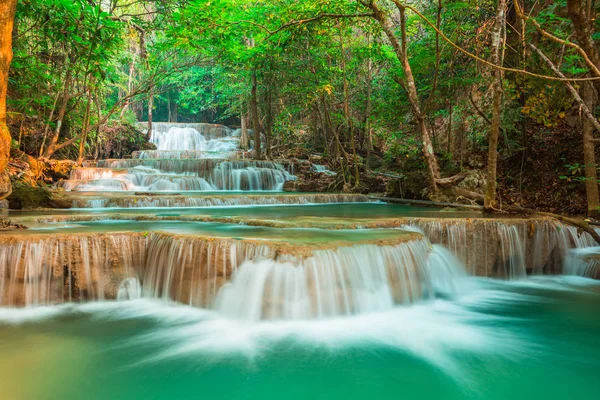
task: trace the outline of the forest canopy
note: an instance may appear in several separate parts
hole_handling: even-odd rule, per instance
[[[152,121],[217,123],[251,128],[254,136],[243,138],[245,148],[253,146],[255,158],[322,157],[340,174],[339,190],[360,190],[363,177],[375,173],[393,174],[407,181],[412,196],[419,198],[463,197],[494,209],[500,202],[537,204],[540,200],[523,194],[523,186],[541,184],[535,169],[551,175],[553,189],[565,194],[586,188],[588,213],[599,209],[595,149],[600,123],[597,119],[597,92],[600,87],[600,58],[596,0],[521,1],[279,0],[173,0],[163,1],[127,0],[10,0],[15,7],[14,26],[10,31],[13,55],[8,77],[7,114],[11,153],[46,159],[94,160],[111,156],[125,142],[142,148],[152,131]],[[542,166],[530,156],[537,151],[554,157]],[[146,135],[127,129],[149,121]],[[470,185],[458,185],[468,177]]]

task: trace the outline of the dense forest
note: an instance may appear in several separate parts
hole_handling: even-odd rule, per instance
[[[0,9],[0,189],[7,197],[11,185],[46,185],[53,182],[51,170],[63,159],[75,163],[127,155],[130,151],[148,148],[153,121],[219,123],[242,128],[242,148],[251,148],[255,159],[292,158],[318,160],[338,172],[330,191],[363,192],[371,190],[371,180],[384,176],[389,196],[485,204],[485,208],[498,210],[510,204],[572,214],[596,214],[600,208],[595,146],[600,128],[597,111],[600,82],[600,52],[597,16],[600,4],[594,0],[522,1],[278,0],[1,0]],[[148,122],[146,133],[138,121]]]

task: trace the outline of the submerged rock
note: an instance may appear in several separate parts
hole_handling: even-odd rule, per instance
[[[14,222],[10,220],[4,219],[0,219],[0,231],[15,230],[21,230],[28,229],[27,226],[17,223]]]

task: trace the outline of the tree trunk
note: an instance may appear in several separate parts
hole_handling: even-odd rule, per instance
[[[589,216],[597,217],[600,213],[600,202],[598,184],[598,179],[596,166],[595,147],[593,141],[594,126],[588,118],[583,118],[583,148],[585,168],[585,184]],[[590,83],[583,84],[583,99],[589,109],[594,109],[594,91]]]
[[[249,148],[248,122],[247,114],[243,112],[240,118],[241,120],[241,132],[240,145],[240,149],[244,150],[248,150]]]
[[[12,39],[16,4],[16,0],[4,0],[0,2],[0,182],[4,182],[7,184],[0,184],[0,200],[11,194],[10,182],[6,169],[10,155],[11,141],[11,137],[7,125],[7,115],[6,98],[7,94],[9,70],[13,55],[12,48]]]
[[[81,164],[85,156],[85,145],[87,141],[87,137],[90,120],[90,112],[92,99],[91,88],[88,88],[88,96],[82,129],[83,129],[82,135],[79,146],[78,163]]]
[[[353,123],[350,112],[349,97],[349,86],[346,74],[346,58],[342,35],[340,30],[341,63],[343,78],[343,90],[344,100],[343,102],[344,116],[346,120],[347,131],[350,137],[354,172],[354,186],[358,187],[360,182],[360,178],[356,148],[356,143],[353,126]]]
[[[267,88],[266,120],[266,127],[265,131],[266,141],[266,153],[267,159],[272,159],[271,147],[273,118],[272,113],[272,100],[271,95],[272,85]]]
[[[149,93],[148,108],[148,119],[147,124],[148,122],[148,128],[146,137],[148,141],[150,141],[152,137],[153,127],[153,120],[154,92],[153,88],[151,88]]]
[[[55,151],[59,139],[62,126],[66,112],[69,101],[71,99],[70,90],[72,75],[70,67],[66,74],[65,82],[65,86],[63,92],[61,104],[57,116],[57,120],[55,130],[50,142],[43,152],[43,157],[47,158],[51,158]]]
[[[493,111],[489,139],[487,185],[484,204],[485,209],[493,209],[496,202],[497,178],[497,160],[498,156],[497,151],[500,128],[502,99],[502,72],[498,69],[494,69],[494,79],[492,85]],[[499,0],[498,5],[496,19],[492,36],[492,62],[498,66],[501,62],[501,40],[505,22],[505,14],[506,0]]]
[[[447,152],[448,154],[452,154],[452,139],[453,141],[452,134],[453,110],[453,106],[452,101],[448,101],[449,109],[449,121],[447,131]]]
[[[366,164],[368,168],[368,160],[370,157],[370,152],[373,151],[373,146],[371,124],[371,120],[370,120],[372,109],[372,61],[370,57],[367,63],[366,94],[365,119],[364,117],[364,136],[366,144],[365,145],[367,152],[367,162]]]
[[[257,82],[256,73],[253,73],[252,78],[251,101],[250,100],[252,119],[254,134],[254,155],[255,159],[261,159],[262,156],[261,151],[261,147],[260,124],[258,112],[257,95]]]
[[[369,8],[373,11],[373,17],[379,24],[390,42],[395,53],[402,66],[404,74],[404,79],[403,86],[406,91],[422,137],[422,147],[425,160],[428,167],[430,184],[430,188],[433,194],[439,193],[437,182],[440,178],[440,172],[439,167],[430,136],[422,112],[414,78],[407,54],[406,23],[405,8],[398,2],[395,3],[400,13],[401,31],[401,41],[399,41],[395,34],[396,30],[392,25],[387,14],[379,8],[375,1],[360,0],[362,5]]]
[[[128,82],[128,90],[127,94],[131,93],[133,89],[133,79],[135,71],[136,55],[138,55],[134,52],[130,65],[129,69]],[[120,116],[122,118],[123,118],[125,113],[129,110],[131,102],[129,98],[125,104],[121,111]]]

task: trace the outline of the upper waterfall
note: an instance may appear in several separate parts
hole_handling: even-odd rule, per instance
[[[229,153],[239,150],[239,138],[233,135],[234,131],[226,126],[200,123],[189,124],[171,123],[154,123],[152,129],[151,142],[156,145],[158,151],[188,151],[207,152],[207,154],[199,154],[199,158],[212,157],[212,153],[217,153],[221,156],[225,156]]]
[[[185,191],[282,191],[284,182],[297,179],[292,173],[292,164],[268,161],[260,161],[241,159],[239,132],[222,125],[198,123],[168,123],[161,122],[153,124],[150,142],[157,146],[157,150],[139,151],[132,153],[132,159],[114,160],[102,160],[97,163],[97,168],[78,168],[73,170],[69,180],[59,182],[57,186],[68,191],[158,191],[162,192]],[[143,128],[144,124],[140,123],[138,127]]]

